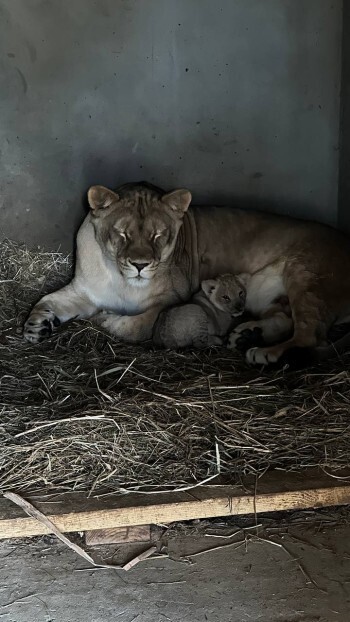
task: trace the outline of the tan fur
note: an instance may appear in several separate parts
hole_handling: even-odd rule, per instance
[[[247,289],[246,304],[246,311],[256,319],[239,324],[232,332],[229,337],[227,346],[230,350],[236,348],[243,332],[249,331],[253,331],[258,328],[261,332],[261,338],[265,344],[273,344],[287,338],[290,334],[293,328],[293,322],[288,298],[285,293],[285,289],[282,277],[282,272],[280,263],[278,261],[277,266],[273,264],[257,272],[250,277]]]
[[[245,274],[236,276],[227,274],[219,276],[215,279],[208,280],[201,282],[201,291],[195,294],[189,303],[164,310],[156,321],[153,332],[153,342],[159,347],[171,348],[175,349],[192,346],[198,348],[202,348],[214,345],[221,345],[225,336],[232,327],[235,318],[241,315],[244,311],[246,292],[245,286],[249,277]]]
[[[142,341],[151,337],[154,323],[160,312],[168,306],[187,301],[198,288],[201,281],[226,273],[260,273],[258,296],[252,288],[251,306],[261,315],[269,309],[277,296],[288,296],[294,328],[291,337],[277,339],[277,344],[246,353],[248,360],[265,363],[276,359],[291,346],[316,347],[325,343],[329,327],[335,322],[341,322],[350,312],[350,243],[346,237],[329,227],[278,216],[227,208],[205,207],[187,209],[192,195],[186,190],[167,193],[144,184],[132,184],[119,188],[116,193],[96,185],[88,192],[91,211],[80,228],[77,240],[77,259],[75,276],[68,286],[42,299],[33,309],[24,328],[24,336],[33,343],[48,335],[55,324],[76,317],[95,317],[98,322],[116,336],[129,341]]]

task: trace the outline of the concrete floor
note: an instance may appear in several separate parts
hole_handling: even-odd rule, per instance
[[[121,571],[88,569],[85,561],[51,537],[29,540],[3,541],[0,546],[0,618],[6,622],[197,622],[256,622],[336,622],[350,621],[350,512],[342,510],[317,513],[300,513],[289,516],[260,518],[259,539],[244,541],[242,529],[231,539],[208,537],[204,533],[229,534],[236,530],[237,520],[227,524],[216,522],[181,527],[171,532],[166,543],[172,559],[163,558],[144,561],[127,573]],[[90,549],[95,558],[101,555],[119,563],[133,556],[137,550],[144,550],[148,544],[122,545]],[[191,557],[191,554],[223,544],[231,546]],[[251,526],[255,522],[250,518],[239,526]],[[238,549],[234,543],[243,542]],[[256,533],[249,528],[245,533]]]

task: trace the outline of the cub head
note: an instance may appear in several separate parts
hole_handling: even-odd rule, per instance
[[[149,184],[143,182],[134,184],[127,184],[119,188],[115,192],[102,186],[92,186],[88,192],[88,199],[91,210],[91,220],[94,226],[96,238],[102,250],[111,260],[116,262],[120,272],[126,279],[130,279],[130,284],[141,286],[147,284],[160,269],[170,263],[184,215],[187,210],[191,201],[191,195],[188,190],[182,189],[167,193]]]
[[[243,273],[236,276],[229,274],[221,275],[214,279],[206,280],[201,283],[202,290],[215,307],[222,311],[228,313],[233,317],[241,316],[244,311],[246,298],[246,288],[250,275]]]

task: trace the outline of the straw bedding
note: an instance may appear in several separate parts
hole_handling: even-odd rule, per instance
[[[300,373],[284,369],[277,371],[249,369],[241,358],[221,348],[198,352],[175,352],[153,351],[151,344],[132,346],[118,342],[87,322],[74,322],[64,327],[50,340],[37,346],[24,343],[20,333],[23,320],[33,302],[66,281],[71,273],[70,259],[59,253],[30,252],[24,247],[5,240],[0,245],[0,409],[0,491],[11,490],[24,493],[40,491],[74,491],[167,490],[193,484],[221,472],[237,482],[245,474],[263,474],[267,469],[300,470],[317,466],[330,470],[348,466],[350,459],[350,376],[348,370],[349,356]]]

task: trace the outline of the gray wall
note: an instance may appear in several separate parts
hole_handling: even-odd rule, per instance
[[[340,153],[338,193],[339,194],[338,207],[338,225],[343,230],[350,233],[350,4],[344,1],[343,16],[342,64],[341,112],[340,117]]]
[[[83,200],[88,185],[98,183],[113,186],[126,181],[146,179],[166,188],[186,186],[193,191],[195,202],[228,202],[256,206],[337,223],[338,142],[342,1],[333,0],[0,0],[0,224],[2,235],[52,248],[70,248],[73,232],[84,213]]]

